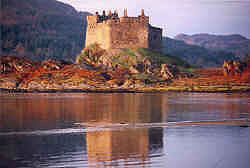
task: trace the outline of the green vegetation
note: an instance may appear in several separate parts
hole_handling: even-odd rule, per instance
[[[84,60],[86,63],[93,64],[98,64],[100,61],[100,57],[105,53],[105,49],[104,51],[98,44],[93,44],[89,46],[82,51],[81,54],[79,54],[76,58],[76,63],[78,64],[83,62]]]
[[[161,64],[174,65],[184,71],[192,71],[190,70],[197,67],[193,66],[192,66],[188,63],[182,59],[178,57],[172,56],[167,55],[152,51],[152,50],[144,48],[133,49],[129,49],[125,48],[127,49],[122,49],[116,54],[117,55],[112,57],[112,64],[117,65],[115,64],[119,64],[127,67],[128,66],[135,66],[141,63],[145,62],[145,60],[149,60],[151,64],[155,64],[159,65]]]
[[[166,55],[168,54],[163,54],[156,52],[154,52],[148,49],[143,48],[139,48],[141,49],[138,49],[139,54],[140,53],[147,58],[152,59],[156,63],[163,64],[167,64],[176,65],[176,66],[184,69],[191,68],[195,68],[195,66],[192,66],[188,63],[182,59],[178,57],[174,56]]]

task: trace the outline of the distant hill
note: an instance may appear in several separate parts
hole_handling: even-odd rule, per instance
[[[175,40],[167,37],[163,37],[163,52],[170,55],[177,56],[183,59],[189,63],[198,66],[213,67],[220,66],[223,64],[224,60],[230,59],[235,57],[233,53],[224,51],[217,51],[209,49],[195,45],[188,44],[183,41],[179,40]]]
[[[72,6],[53,0],[1,0],[1,14],[0,27],[1,31],[0,46],[1,46],[0,53],[1,56],[6,56],[10,55],[13,56],[24,57],[35,60],[42,60],[50,58],[64,59],[73,61],[75,57],[81,50],[84,46],[84,41],[85,37],[84,30],[86,26],[86,16],[91,14],[87,12],[77,12]]]
[[[236,57],[243,58],[247,53],[250,54],[250,39],[248,39],[240,35],[235,34],[233,35],[218,35],[202,34],[188,35],[184,34],[180,34],[173,38],[176,40],[181,40],[188,44],[200,46],[209,49],[213,49],[211,50],[217,51],[221,50],[234,53]]]

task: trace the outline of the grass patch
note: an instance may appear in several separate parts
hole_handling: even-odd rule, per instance
[[[149,59],[154,63],[159,64],[170,64],[175,65],[181,70],[179,71],[188,72],[193,72],[196,67],[191,65],[185,61],[178,57],[159,53],[158,52],[154,52],[148,49],[144,48],[140,48],[136,50],[140,53],[140,54]]]

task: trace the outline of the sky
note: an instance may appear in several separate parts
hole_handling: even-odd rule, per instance
[[[145,14],[149,16],[151,25],[163,28],[163,34],[166,36],[173,37],[178,34],[182,33],[189,34],[205,33],[226,35],[231,34],[240,34],[250,39],[250,0],[57,0],[71,5],[79,11],[87,11],[93,13],[97,11],[100,13],[104,10],[112,9],[111,10],[117,9],[120,15],[124,14],[122,9],[127,8],[129,16],[138,16],[142,8],[145,10]]]

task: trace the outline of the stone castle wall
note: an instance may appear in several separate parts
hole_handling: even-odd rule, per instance
[[[149,48],[155,50],[160,51],[161,46],[162,34],[162,29],[153,27],[149,23],[149,17],[144,15],[144,10],[141,15],[137,17],[128,17],[125,9],[123,17],[118,17],[118,14],[115,12],[113,15],[110,11],[108,16],[106,16],[104,11],[102,17],[97,13],[93,16],[88,16],[88,24],[86,38],[86,46],[94,43],[98,43],[102,48],[106,49],[129,48]]]
[[[148,48],[148,28],[146,23],[142,20],[140,20],[136,18],[121,18],[119,22],[112,24],[111,25],[111,48],[137,48],[139,47],[144,48]]]

